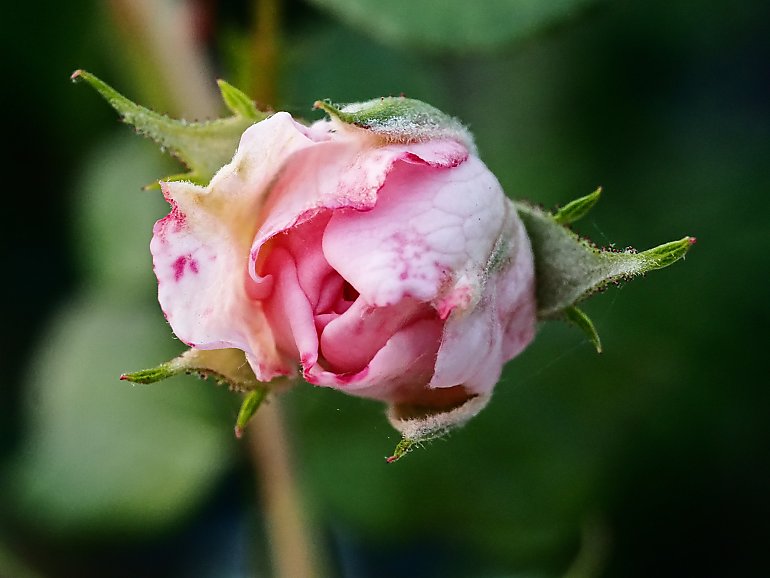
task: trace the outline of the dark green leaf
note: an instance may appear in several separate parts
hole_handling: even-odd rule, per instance
[[[557,2],[546,2],[539,0],[486,0],[482,2],[472,2],[464,0],[345,0],[311,0],[318,6],[333,13],[349,24],[376,37],[395,45],[410,45],[432,50],[440,50],[456,52],[489,50],[531,35],[559,21],[576,14],[594,0],[564,0]]]

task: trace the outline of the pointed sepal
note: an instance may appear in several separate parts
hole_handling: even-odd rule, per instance
[[[244,398],[237,417],[234,432],[236,438],[240,439],[243,435],[246,426],[261,405],[267,395],[268,391],[267,387],[259,387],[249,392],[248,392]]]
[[[198,184],[207,184],[216,171],[231,160],[243,132],[252,124],[267,117],[267,113],[258,111],[253,103],[247,104],[248,97],[227,83],[219,83],[226,104],[235,116],[203,122],[191,122],[173,119],[136,104],[94,75],[79,69],[71,77],[73,81],[84,81],[97,91],[118,113],[123,121],[131,125],[141,134],[151,139],[182,162],[190,170],[182,177]]]
[[[564,309],[564,315],[566,320],[574,325],[582,331],[595,348],[598,353],[602,353],[602,346],[600,338],[596,329],[592,321],[588,315],[576,306],[571,306]]]
[[[553,213],[553,218],[558,224],[567,225],[580,219],[588,213],[598,201],[601,195],[602,188],[598,187],[595,191],[583,197],[573,200]]]
[[[217,82],[224,102],[226,106],[234,115],[252,120],[257,122],[267,117],[266,113],[259,111],[255,102],[244,93],[230,84],[220,78]]]
[[[392,463],[399,460],[412,450],[417,443],[413,440],[405,438],[402,438],[398,443],[394,449],[392,455],[386,458],[386,463]]]
[[[174,376],[186,371],[178,365],[174,363],[176,360],[163,363],[156,367],[137,371],[135,372],[121,374],[119,379],[123,381],[127,381],[138,384],[150,384],[158,382]]]
[[[383,97],[368,101],[343,105],[336,105],[327,100],[314,102],[314,108],[323,110],[333,119],[344,125],[366,130],[391,142],[418,142],[436,139],[451,139],[460,142],[471,151],[476,151],[472,136],[459,120],[422,101],[401,97]]]
[[[457,405],[445,408],[431,408],[406,404],[395,404],[388,407],[387,417],[392,426],[401,433],[402,437],[391,456],[385,459],[389,463],[397,461],[417,446],[421,447],[423,443],[443,437],[453,430],[463,426],[472,418],[476,416],[489,402],[490,395],[474,395]]]
[[[695,241],[692,236],[658,246],[640,253],[630,249],[623,251],[611,251],[601,250],[588,241],[581,238],[557,220],[555,216],[537,207],[517,201],[516,208],[526,227],[535,257],[536,285],[538,316],[542,319],[559,317],[568,308],[609,285],[618,283],[670,265],[684,257]],[[585,214],[584,207],[591,204],[591,199],[584,197],[578,205],[578,209],[571,209],[561,217],[562,221],[574,220],[574,214],[581,216]]]
[[[238,349],[203,350],[191,348],[180,356],[157,367],[124,374],[120,376],[121,380],[142,384],[154,383],[182,373],[194,373],[203,378],[213,377],[221,384],[226,384],[230,389],[238,391],[250,391],[263,388],[268,384],[258,381],[246,359],[244,352]],[[284,381],[274,380],[269,383],[271,388],[285,385]]]

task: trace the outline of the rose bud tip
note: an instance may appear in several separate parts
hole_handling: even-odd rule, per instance
[[[690,236],[687,238],[690,245],[692,245],[696,244],[698,238]]]
[[[243,437],[244,429],[240,426],[236,425],[234,428],[234,434],[237,439],[241,439]]]
[[[127,374],[121,374],[119,378],[119,380],[124,381],[128,381],[129,379]]]

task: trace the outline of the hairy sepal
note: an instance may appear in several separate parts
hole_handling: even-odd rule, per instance
[[[448,408],[426,408],[402,404],[395,404],[388,407],[387,417],[392,426],[401,433],[402,437],[391,455],[385,459],[388,463],[392,463],[400,459],[416,447],[420,447],[425,443],[443,437],[453,430],[463,426],[480,412],[488,403],[491,396],[488,394],[471,396],[462,403],[456,406]]]
[[[249,364],[243,351],[231,348],[227,349],[205,350],[191,348],[178,357],[153,368],[138,371],[121,375],[121,380],[142,384],[154,383],[182,373],[194,373],[203,378],[213,377],[218,383],[227,385],[231,390],[240,391],[251,391],[267,387],[273,388],[282,384],[284,380],[274,380],[268,383],[258,381],[255,376]]]
[[[558,222],[555,216],[527,203],[517,202],[515,206],[528,232],[535,258],[538,316],[542,319],[558,317],[566,310],[589,296],[611,284],[632,279],[648,272],[666,267],[683,258],[695,241],[693,236],[663,244],[643,252],[637,252],[631,249],[615,252],[600,249]]]
[[[314,108],[322,109],[334,120],[344,125],[368,131],[390,142],[422,142],[430,140],[449,139],[462,143],[470,152],[475,153],[475,147],[472,136],[459,120],[422,101],[401,97],[383,97],[363,102],[336,106],[327,100],[315,102]]]
[[[217,171],[231,160],[237,148],[240,137],[249,126],[269,116],[266,112],[259,111],[254,103],[242,92],[222,80],[218,82],[224,102],[234,116],[203,122],[191,122],[170,118],[134,103],[94,75],[79,69],[71,77],[73,81],[85,81],[101,95],[118,113],[123,121],[135,128],[137,132],[151,139],[179,160],[190,170],[186,173],[169,176],[164,180],[185,180],[205,185]]]

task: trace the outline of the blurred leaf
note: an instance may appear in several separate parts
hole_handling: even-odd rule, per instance
[[[154,293],[156,284],[149,247],[153,222],[168,213],[168,205],[159,194],[149,194],[140,190],[142,186],[168,169],[171,162],[161,157],[152,145],[126,133],[103,142],[85,163],[86,171],[77,186],[75,231],[76,247],[83,262],[87,280],[100,288],[124,294],[149,296]]]
[[[333,22],[323,26],[314,26],[296,36],[281,54],[283,60],[282,91],[289,105],[288,110],[299,116],[307,115],[312,102],[320,96],[327,97],[336,102],[364,101],[377,96],[406,94],[430,103],[444,110],[448,95],[441,83],[440,70],[418,54],[399,51],[395,48],[379,46],[341,24]]]
[[[533,34],[561,20],[574,15],[595,0],[562,0],[545,2],[541,0],[486,0],[482,2],[471,2],[464,0],[421,0],[417,2],[410,0],[311,0],[317,6],[331,12],[349,24],[393,45],[410,45],[426,49],[456,52],[490,50]]]
[[[232,436],[221,424],[228,419],[226,392],[184,378],[158,386],[136,387],[117,380],[122,367],[170,355],[168,332],[156,307],[124,303],[115,298],[88,295],[75,302],[54,320],[50,331],[40,344],[27,385],[27,423],[30,430],[17,460],[4,477],[3,497],[32,525],[56,531],[144,533],[168,526],[197,505],[228,466],[233,458]]]
[[[6,537],[0,534],[0,576],[16,578],[42,578],[42,576],[28,566],[6,543]]]
[[[201,184],[207,184],[216,171],[232,159],[242,134],[251,124],[268,116],[247,105],[247,97],[227,83],[221,83],[220,88],[227,106],[236,114],[232,117],[199,123],[172,119],[135,104],[95,76],[83,70],[78,70],[71,76],[74,81],[84,80],[98,92],[120,115],[123,121],[135,127],[138,132],[150,138],[183,162],[191,172],[168,178],[189,180]]]

